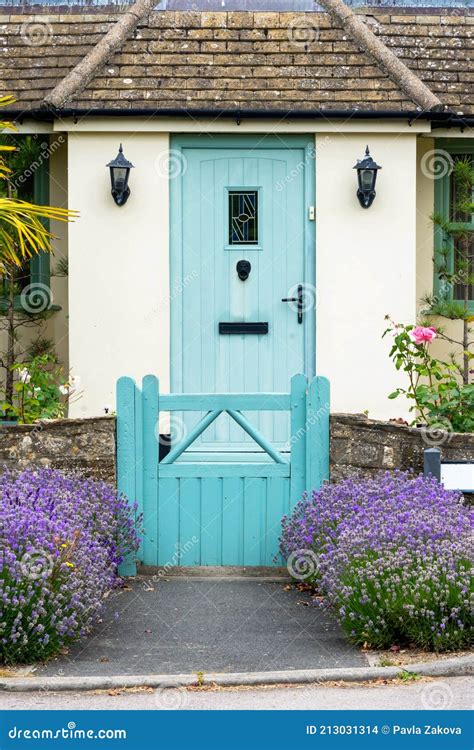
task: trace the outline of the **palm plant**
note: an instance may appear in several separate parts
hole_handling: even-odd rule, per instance
[[[44,222],[51,220],[69,221],[76,213],[65,209],[48,206],[39,206],[27,201],[21,200],[13,194],[11,189],[7,186],[7,196],[0,196],[0,274],[5,275],[12,266],[20,267],[28,260],[40,252],[51,252],[54,236],[49,230]],[[8,181],[11,170],[3,157],[0,153],[0,180]],[[0,152],[10,152],[16,151],[16,145],[3,143],[0,146]],[[0,130],[15,131],[15,127],[11,122],[0,122]],[[0,100],[0,107],[12,104],[14,100],[11,96],[2,96]]]
[[[47,227],[50,220],[67,221],[77,214],[66,209],[38,205],[24,198],[33,197],[31,191],[20,191],[16,185],[14,178],[16,174],[20,174],[34,164],[37,147],[33,137],[28,136],[19,144],[12,133],[17,130],[11,122],[0,122],[0,129],[3,133],[0,143],[0,289],[3,293],[0,312],[4,316],[7,339],[6,351],[0,356],[0,363],[5,372],[4,407],[13,403],[14,375],[16,360],[16,345],[19,330],[38,323],[39,318],[45,319],[51,313],[47,310],[40,315],[16,308],[15,298],[19,291],[19,280],[24,273],[26,263],[33,257],[41,252],[51,252],[54,236]],[[0,97],[0,107],[9,105],[14,101],[11,96]]]

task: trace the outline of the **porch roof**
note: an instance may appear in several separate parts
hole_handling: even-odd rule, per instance
[[[127,110],[258,110],[275,111],[307,110],[387,112],[414,111],[415,105],[324,12],[178,12],[153,11],[148,19],[98,73],[82,93],[67,103],[67,107],[99,113],[102,109]],[[19,112],[39,108],[45,95],[89,52],[120,15],[116,8],[66,12],[49,7],[39,14],[11,13],[0,16],[0,72],[2,93],[14,94]],[[472,84],[472,60],[474,11],[465,9],[414,11],[386,7],[363,14],[372,31],[455,113],[474,114],[474,88]]]

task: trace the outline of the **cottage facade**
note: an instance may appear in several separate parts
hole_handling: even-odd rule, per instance
[[[423,295],[433,291],[435,238],[431,216],[436,208],[447,205],[452,159],[473,149],[474,99],[471,58],[474,15],[467,9],[410,10],[386,7],[358,13],[367,26],[442,102],[433,111],[422,110],[327,13],[152,11],[94,75],[90,83],[58,107],[44,105],[51,91],[103,38],[121,14],[76,10],[2,16],[2,89],[17,99],[10,111],[21,133],[40,133],[45,156],[35,170],[46,201],[77,210],[80,217],[69,225],[52,227],[57,235],[55,258],[68,258],[68,278],[51,277],[45,260],[33,283],[51,287],[53,302],[61,308],[47,324],[63,362],[81,379],[81,397],[70,405],[70,416],[94,416],[115,409],[115,380],[126,373],[138,379],[150,371],[160,377],[162,391],[207,392],[286,391],[292,373],[323,374],[330,379],[334,412],[368,412],[373,419],[406,416],[407,406],[386,396],[404,381],[388,358],[388,343],[382,339],[386,314],[403,323],[415,322]],[[357,198],[356,160],[364,157],[366,146],[379,166],[374,204],[364,209]],[[129,199],[120,207],[112,200],[108,163],[115,158],[120,145],[131,164]]]

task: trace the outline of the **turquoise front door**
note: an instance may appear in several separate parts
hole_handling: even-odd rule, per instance
[[[176,393],[266,393],[285,392],[294,373],[314,376],[315,319],[314,255],[314,153],[312,142],[306,138],[252,137],[202,137],[172,139],[172,153],[181,167],[181,173],[171,181],[171,305],[172,311],[171,390]],[[189,451],[236,452],[255,452],[255,444],[234,421],[223,415],[196,442]],[[289,437],[289,423],[287,414],[262,412],[245,415],[279,450],[285,450]],[[191,429],[198,415],[184,416],[185,429]]]

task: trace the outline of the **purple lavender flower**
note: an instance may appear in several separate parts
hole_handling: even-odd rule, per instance
[[[126,555],[137,549],[139,542],[136,529],[135,510],[107,484],[48,469],[26,471],[15,476],[9,472],[0,475],[0,663],[28,662],[46,658],[63,646],[87,632],[99,615],[104,596],[116,583],[117,567]]]
[[[296,550],[310,548],[317,556],[316,573],[313,580],[333,606],[342,625],[354,642],[386,647],[396,642],[407,642],[434,649],[465,648],[468,644],[472,599],[469,594],[471,582],[473,511],[463,505],[460,494],[445,490],[437,481],[400,472],[381,474],[372,479],[352,478],[334,485],[327,485],[310,497],[304,497],[296,506],[292,515],[283,519],[280,549],[285,558]]]

